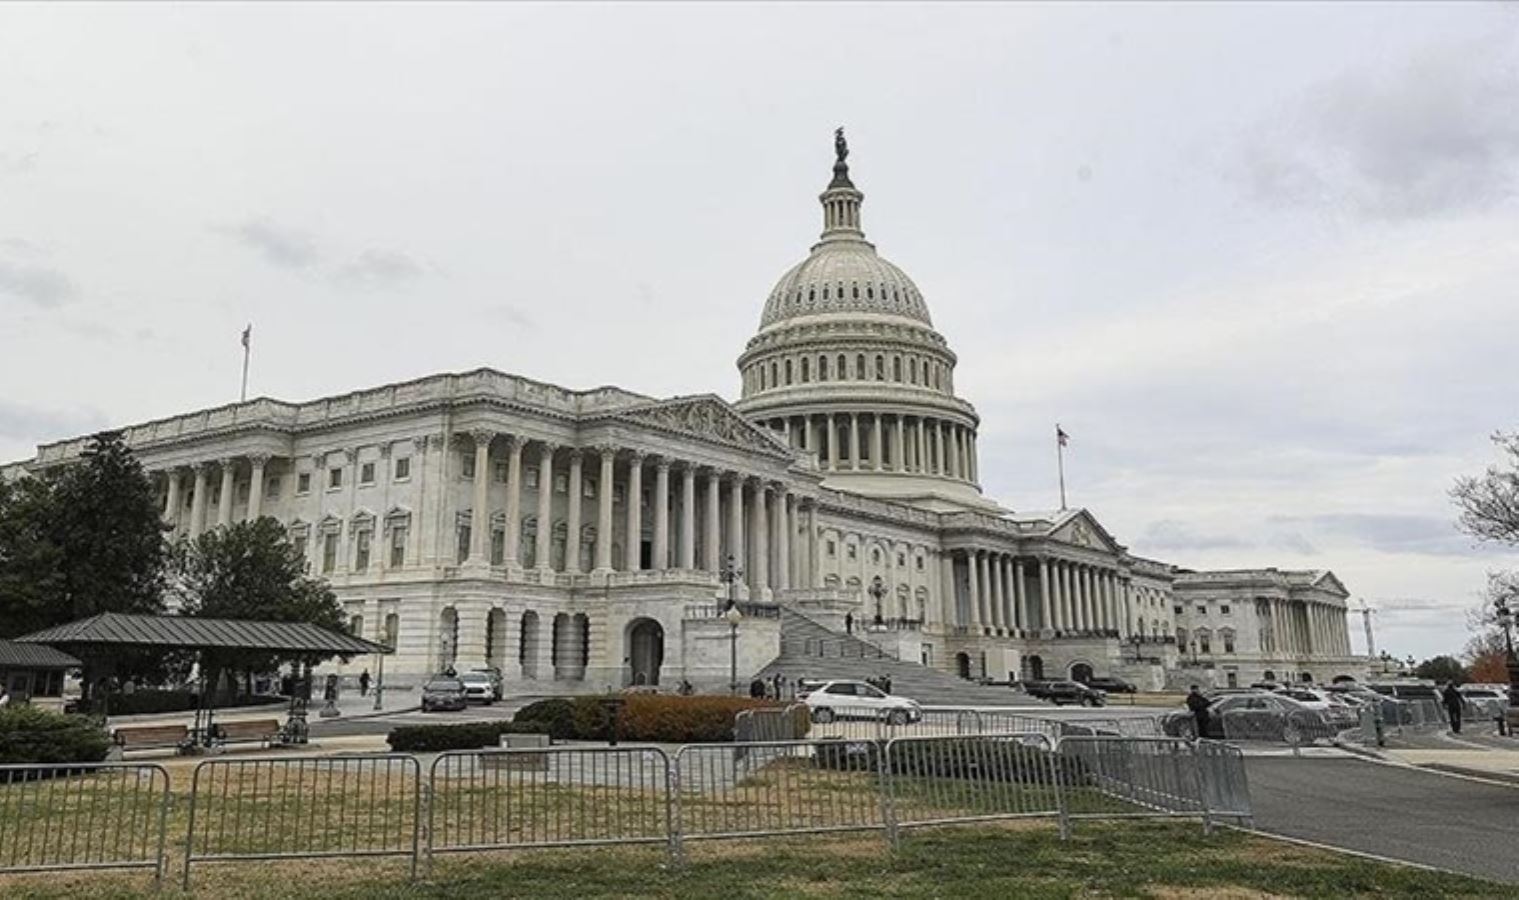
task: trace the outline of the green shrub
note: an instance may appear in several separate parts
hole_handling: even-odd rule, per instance
[[[400,726],[390,732],[386,739],[393,752],[436,752],[497,747],[502,734],[547,733],[535,723],[499,722],[477,722],[471,723],[432,725]]]
[[[647,694],[631,694],[614,697],[622,703],[617,724],[618,739],[626,741],[666,743],[703,743],[724,742],[733,740],[735,715],[741,710],[780,707],[777,703],[746,698],[714,696],[670,696]],[[512,720],[518,723],[532,723],[557,740],[601,741],[610,739],[611,722],[605,696],[583,696],[574,698],[557,698],[535,702],[521,709]]]
[[[543,733],[550,734],[554,740],[567,740],[574,739],[580,730],[577,726],[577,713],[575,701],[568,698],[552,698],[531,703],[516,712],[512,721],[520,723],[532,723],[540,726]]]
[[[99,762],[105,758],[111,746],[110,737],[99,724],[83,716],[61,714],[29,706],[0,707],[0,764],[29,763],[64,763]]]

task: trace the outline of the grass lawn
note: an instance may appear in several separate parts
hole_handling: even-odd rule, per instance
[[[587,848],[439,858],[432,876],[416,884],[406,883],[404,867],[392,862],[278,862],[207,866],[196,870],[197,894],[222,898],[494,897],[589,898],[674,898],[913,897],[980,898],[1144,897],[1165,898],[1369,897],[1514,897],[1515,887],[1360,860],[1228,831],[1206,838],[1195,824],[1165,823],[1081,824],[1071,842],[1062,843],[1048,822],[909,832],[897,854],[888,853],[878,834],[688,844],[688,865],[671,869],[661,848]],[[150,897],[150,886],[144,875],[70,874],[4,879],[0,889],[7,898],[90,897]]]

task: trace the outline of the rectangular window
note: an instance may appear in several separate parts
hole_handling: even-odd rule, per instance
[[[311,486],[311,473],[302,472],[297,475],[297,482],[296,495],[302,495],[309,494]]]
[[[919,571],[924,570],[925,564],[923,556],[916,559],[916,566]]]
[[[614,504],[622,504],[625,500],[625,491],[626,485],[618,484],[614,485],[613,496]]]
[[[827,555],[831,558],[836,556],[836,543],[831,540],[827,542]]]
[[[1201,616],[1207,616],[1207,608],[1205,604],[1199,604],[1196,608],[1197,614]]]
[[[280,493],[281,481],[279,476],[272,476],[267,479],[265,485],[265,499],[277,499]]]
[[[338,544],[338,536],[336,532],[323,534],[322,573],[330,573],[335,569]]]
[[[409,479],[410,469],[410,457],[399,457],[394,460],[394,469],[393,480],[398,481],[404,481]]]
[[[539,484],[540,469],[536,467],[530,467],[526,469],[524,479],[526,487],[533,489],[537,488]]]
[[[1207,637],[1199,638],[1199,652],[1202,654],[1211,654],[1210,640]]]
[[[296,533],[290,535],[290,541],[298,561],[303,569],[305,568],[305,561],[307,550],[307,535],[303,533]]]
[[[240,482],[237,487],[237,499],[240,501],[245,501],[249,499],[250,489],[250,484],[246,482]]]
[[[1178,604],[1173,607],[1174,614],[1180,616],[1183,612],[1183,607]]]
[[[408,528],[404,526],[396,526],[391,529],[390,567],[399,568],[404,565],[405,553],[405,546],[408,535]]]
[[[471,526],[466,524],[458,526],[457,533],[457,541],[456,556],[457,562],[462,563],[469,559],[471,540]]]
[[[357,533],[355,540],[355,556],[353,570],[361,573],[367,571],[370,559],[371,539],[371,532],[366,530]]]
[[[509,471],[507,463],[503,462],[494,463],[494,478],[497,483],[507,483]]]
[[[852,560],[857,558],[857,546],[853,544],[849,544],[847,547],[847,557]]]
[[[1220,615],[1227,616],[1231,614],[1231,606],[1228,604],[1222,604],[1220,608]]]
[[[331,467],[328,472],[328,489],[331,490],[341,488],[343,483],[343,471],[342,467]]]
[[[492,565],[502,565],[504,561],[505,534],[504,530],[497,529],[492,531],[491,540],[491,561]]]
[[[554,480],[554,491],[557,493],[568,493],[568,476],[564,474],[556,474]]]
[[[1235,651],[1235,646],[1233,636],[1226,636],[1223,638],[1224,648],[1224,652],[1227,654],[1233,654]]]
[[[363,485],[369,485],[374,483],[375,479],[375,467],[373,462],[367,462],[360,465],[359,483]]]
[[[467,479],[473,479],[475,475],[475,460],[472,453],[461,454],[461,468],[460,466],[461,477]]]
[[[584,477],[582,483],[582,494],[584,498],[595,498],[597,495],[597,479],[590,477]]]

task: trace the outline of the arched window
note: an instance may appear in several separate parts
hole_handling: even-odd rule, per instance
[[[864,354],[858,354],[856,360],[856,378],[859,380],[867,380],[866,367],[866,358]]]
[[[852,298],[857,300],[859,297],[859,287],[857,283],[852,285]]]
[[[839,380],[847,380],[847,357],[843,354],[839,354],[837,358],[837,370]]]
[[[818,379],[820,382],[828,380],[828,360],[826,356],[820,356],[818,363]]]
[[[800,362],[800,381],[805,384],[810,382],[810,357],[803,357]]]
[[[763,363],[758,368],[758,386],[759,390],[765,390],[765,373]]]
[[[909,378],[911,384],[916,385],[918,381],[918,371],[917,360],[915,357],[909,359]]]
[[[792,384],[793,378],[793,369],[792,360],[789,358],[784,361],[784,383],[788,386]]]
[[[900,356],[896,356],[893,358],[894,370],[894,376],[893,380],[898,383],[903,381],[902,361]]]
[[[875,358],[875,376],[877,381],[885,381],[885,364],[883,355],[877,354]]]
[[[779,380],[778,376],[779,372],[779,363],[772,360],[770,368],[770,383],[772,388],[779,386]]]

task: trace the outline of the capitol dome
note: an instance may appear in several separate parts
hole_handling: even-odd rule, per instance
[[[864,235],[861,222],[862,195],[850,178],[842,129],[836,134],[833,178],[819,198],[824,214],[823,232],[806,259],[789,269],[777,282],[765,304],[759,329],[737,361],[744,384],[737,408],[755,423],[771,429],[792,447],[815,455],[828,484],[862,495],[901,500],[940,510],[994,507],[980,495],[975,439],[979,418],[970,404],[954,395],[953,372],[957,359],[933,323],[920,289],[900,268],[881,257]]]

